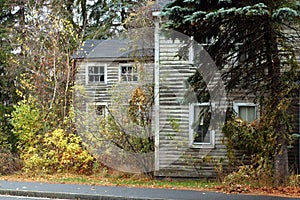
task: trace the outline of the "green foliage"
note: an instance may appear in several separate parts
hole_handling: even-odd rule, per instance
[[[169,122],[171,126],[171,127],[174,131],[179,132],[180,130],[180,125],[179,120],[174,118],[171,116],[167,117],[169,118]]]
[[[250,123],[237,118],[227,121],[223,128],[223,132],[227,140],[226,143],[229,154],[231,156],[234,149],[239,150],[243,150],[247,156],[254,156],[263,157],[266,159],[272,160],[274,153],[275,155],[275,150],[274,146],[276,142],[274,135],[274,131],[270,128],[269,130],[262,130],[266,127],[264,127],[257,121]]]
[[[247,155],[254,154],[253,161],[257,162],[262,158],[274,164],[274,175],[278,185],[286,183],[288,175],[287,146],[290,142],[291,120],[286,113],[290,104],[297,76],[296,71],[299,67],[296,57],[297,50],[294,44],[299,42],[299,4],[292,0],[270,1],[265,0],[259,1],[220,1],[216,0],[210,1],[206,0],[197,2],[176,0],[166,5],[161,15],[170,19],[165,26],[174,29],[187,35],[193,36],[194,40],[201,44],[206,44],[205,48],[217,66],[226,87],[227,94],[230,98],[238,92],[242,99],[250,99],[255,96],[254,100],[260,103],[260,123],[251,125],[233,120],[228,121],[223,130],[226,134],[229,149],[236,147],[245,151]],[[207,95],[202,79],[196,72],[189,80],[199,100]],[[233,152],[229,150],[229,157]]]
[[[1,104],[0,105],[0,125],[1,123],[0,130],[0,146],[10,150],[13,152],[17,151],[16,150],[16,137],[12,132],[13,125],[10,123],[10,115],[13,110],[13,107],[11,106],[5,106]]]
[[[62,129],[57,129],[52,132],[41,135],[35,139],[37,145],[29,147],[27,151],[22,152],[21,157],[24,161],[24,165],[23,169],[27,172],[42,172],[46,173],[65,172],[70,172],[84,174],[91,174],[93,171],[93,167],[95,162],[95,158],[83,147],[82,142],[80,137],[73,134],[66,134]]]
[[[249,123],[239,118],[232,114],[223,127],[223,132],[226,139],[226,145],[228,152],[228,157],[231,165],[235,166],[243,165],[238,171],[232,173],[226,177],[225,181],[229,186],[237,184],[246,184],[247,182],[251,182],[251,184],[262,185],[272,185],[274,180],[275,179],[270,178],[274,176],[274,167],[275,157],[278,151],[282,151],[281,148],[282,144],[277,146],[277,136],[272,123],[279,118],[281,123],[280,125],[286,132],[280,136],[285,137],[285,141],[292,142],[290,133],[293,129],[289,125],[289,121],[286,113],[280,113],[283,115],[279,115],[275,110],[276,116],[272,113],[266,114],[255,121]],[[236,156],[245,159],[243,160],[238,160]]]
[[[71,21],[66,17],[64,12],[60,8],[54,9],[49,9],[49,12],[45,12],[42,8],[43,6],[38,3],[32,5],[31,2],[23,6],[32,8],[26,10],[26,26],[17,26],[11,30],[12,39],[10,45],[18,47],[22,44],[21,52],[11,55],[8,63],[11,68],[18,69],[20,74],[15,82],[19,87],[18,92],[19,96],[27,100],[31,96],[37,98],[36,105],[43,114],[44,119],[52,126],[63,128],[63,124],[64,118],[68,116],[69,107],[71,103],[72,96],[72,92],[71,88],[74,83],[74,76],[75,70],[73,65],[71,56],[73,51],[77,48],[80,40]],[[43,16],[41,19],[35,16]]]
[[[136,10],[138,5],[142,2],[133,1],[115,0],[97,0],[93,2],[90,6],[87,1],[80,0],[81,6],[78,7],[78,11],[83,15],[80,21],[81,21],[84,32],[84,34],[87,38],[100,39],[106,39],[117,35],[125,29],[123,24],[130,13]]]
[[[18,148],[20,156],[24,163],[23,169],[27,172],[44,172],[48,173],[61,172],[72,172],[88,174],[92,173],[94,162],[95,164],[95,159],[84,147],[81,138],[73,134],[69,134],[61,129],[57,129],[53,131],[49,131],[54,127],[51,127],[52,123],[53,122],[45,120],[46,116],[37,106],[36,99],[31,96],[28,100],[24,100],[18,103],[18,105],[14,106],[15,109],[12,114],[13,133],[18,138]],[[51,113],[47,113],[47,117],[53,114]]]
[[[16,139],[12,133],[12,126],[10,122],[10,115],[13,110],[12,105],[17,102],[19,98],[16,93],[16,89],[17,87],[14,83],[18,76],[19,70],[17,69],[13,69],[8,65],[8,61],[12,53],[12,49],[11,45],[9,41],[9,28],[12,24],[12,21],[17,15],[12,14],[10,11],[10,2],[5,0],[1,0],[0,3],[0,39],[1,37],[0,44],[0,146],[15,152],[16,148]]]
[[[300,16],[298,12],[297,14],[297,11],[293,9],[286,7],[282,7],[284,8],[280,8],[274,12],[272,16],[273,20],[279,20],[277,21],[286,20],[294,20],[295,18]]]
[[[19,102],[14,107],[15,110],[12,113],[12,117],[11,122],[13,126],[13,130],[12,131],[18,141],[17,148],[21,151],[27,151],[34,146],[37,141],[35,140],[38,135],[40,134],[44,127],[45,126],[43,113],[41,113],[40,109],[36,107],[36,99],[32,97],[31,97],[27,100],[23,100]]]

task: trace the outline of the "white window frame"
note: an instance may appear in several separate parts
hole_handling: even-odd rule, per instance
[[[137,83],[139,79],[138,68],[138,66],[134,63],[121,63],[123,64],[119,64],[119,82],[132,83]],[[135,74],[137,76],[137,80],[135,81],[131,80],[133,81],[126,81],[122,80],[122,67],[132,67],[134,71],[135,69],[136,71],[135,73],[133,70],[132,74],[132,78]]]
[[[97,117],[103,117],[107,116],[108,113],[107,108],[108,104],[107,103],[99,102],[93,102],[91,103],[86,103],[86,113],[90,113],[90,106],[104,106],[104,111],[102,115],[96,115],[96,112],[92,112],[91,114],[93,114]]]
[[[235,112],[237,115],[238,118],[239,116],[239,107],[246,106],[244,107],[249,107],[253,106],[255,109],[255,119],[259,118],[258,117],[258,105],[254,103],[240,102],[234,102],[233,104],[233,108]],[[250,121],[249,123],[251,123]]]
[[[86,73],[86,85],[92,84],[90,85],[97,84],[106,84],[107,82],[107,64],[101,63],[89,63],[87,64],[86,65],[85,71]],[[89,79],[89,68],[92,67],[104,67],[104,81],[96,81],[90,82]]]
[[[190,104],[189,105],[189,144],[191,148],[214,148],[215,146],[215,130],[210,130],[211,126],[208,127],[210,127],[208,131],[210,131],[210,142],[194,142],[194,132],[193,125],[195,121],[194,111],[195,107],[196,106],[205,107],[209,107],[211,108],[211,112],[213,112],[214,106],[214,104],[212,103],[192,103]]]

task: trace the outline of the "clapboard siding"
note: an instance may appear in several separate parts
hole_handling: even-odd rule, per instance
[[[113,61],[109,60],[101,60],[101,58],[97,58],[97,60],[91,60],[77,61],[77,68],[78,66],[76,77],[76,86],[80,92],[82,99],[85,103],[89,103],[93,102],[102,103],[109,105],[111,104],[111,99],[113,94],[117,94],[124,97],[129,99],[132,91],[137,87],[146,84],[153,84],[153,75],[154,71],[152,60],[148,63],[139,63],[137,66],[140,74],[139,79],[142,79],[135,83],[125,83],[119,81],[119,76],[120,65],[123,64],[134,63],[133,61],[128,59],[127,61],[122,60],[118,61],[117,59]],[[106,83],[90,84],[86,84],[86,67],[90,65],[102,65],[106,65]],[[84,88],[84,90],[81,89]]]
[[[187,60],[180,60],[177,54],[177,52],[182,44],[178,41],[168,40],[161,36],[159,43],[159,83],[160,87],[159,98],[159,128],[160,126],[159,137],[158,158],[159,168],[155,173],[156,176],[189,177],[216,177],[215,167],[210,163],[206,163],[201,166],[196,164],[204,157],[209,156],[216,160],[225,158],[226,154],[226,149],[223,143],[223,137],[220,131],[215,132],[215,148],[191,148],[189,138],[189,128],[190,124],[189,117],[190,117],[189,104],[182,105],[181,103],[187,90],[185,82],[189,77],[195,73],[196,68],[191,66]],[[174,128],[171,124],[175,122],[178,126]],[[213,79],[212,84],[215,83]]]
[[[300,82],[300,70],[298,67],[297,72],[297,81],[298,87],[295,91],[293,100],[289,109],[290,114],[292,114],[293,118],[292,117],[293,125],[293,133],[300,134],[300,123],[299,119],[300,105],[299,95],[300,91],[299,89],[300,85],[299,80]],[[291,146],[288,151],[290,169],[294,172],[300,174],[300,138],[294,138],[294,140]],[[294,40],[292,44],[294,49],[295,49],[296,57],[299,65],[300,63],[300,38],[298,34],[297,34],[295,30],[290,30],[289,34],[293,34],[295,36]]]

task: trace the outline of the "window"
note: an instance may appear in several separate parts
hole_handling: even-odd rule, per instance
[[[256,118],[257,120],[257,105],[253,103],[234,103],[233,107],[235,112],[236,112],[238,117],[248,122],[253,122]]]
[[[138,80],[138,76],[137,67],[133,65],[121,65],[120,68],[120,81],[129,82],[136,82]]]
[[[212,107],[210,103],[200,103],[198,104],[190,104],[190,144],[193,146],[198,147],[196,146],[203,147],[213,147],[214,145],[214,132],[215,131],[211,130],[210,124],[211,116],[211,109]]]
[[[88,75],[87,79],[88,81],[86,82],[91,83],[105,83],[106,81],[106,77],[105,72],[106,74],[105,70],[106,72],[105,66],[88,66],[88,67],[87,71],[88,69],[87,75]]]
[[[91,104],[87,104],[87,113],[90,115],[95,115],[97,117],[101,116],[105,116],[106,114],[106,106],[108,105],[101,103],[89,103]]]

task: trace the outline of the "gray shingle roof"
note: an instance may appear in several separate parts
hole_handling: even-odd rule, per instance
[[[74,53],[73,57],[74,59],[97,58],[106,58],[110,59],[117,58],[129,58],[135,56],[153,56],[153,48],[142,47],[142,45],[132,45],[131,44],[128,40],[116,39],[109,39],[107,40],[88,40],[83,43],[78,50]],[[138,46],[137,47],[129,48],[133,46],[134,46]]]

